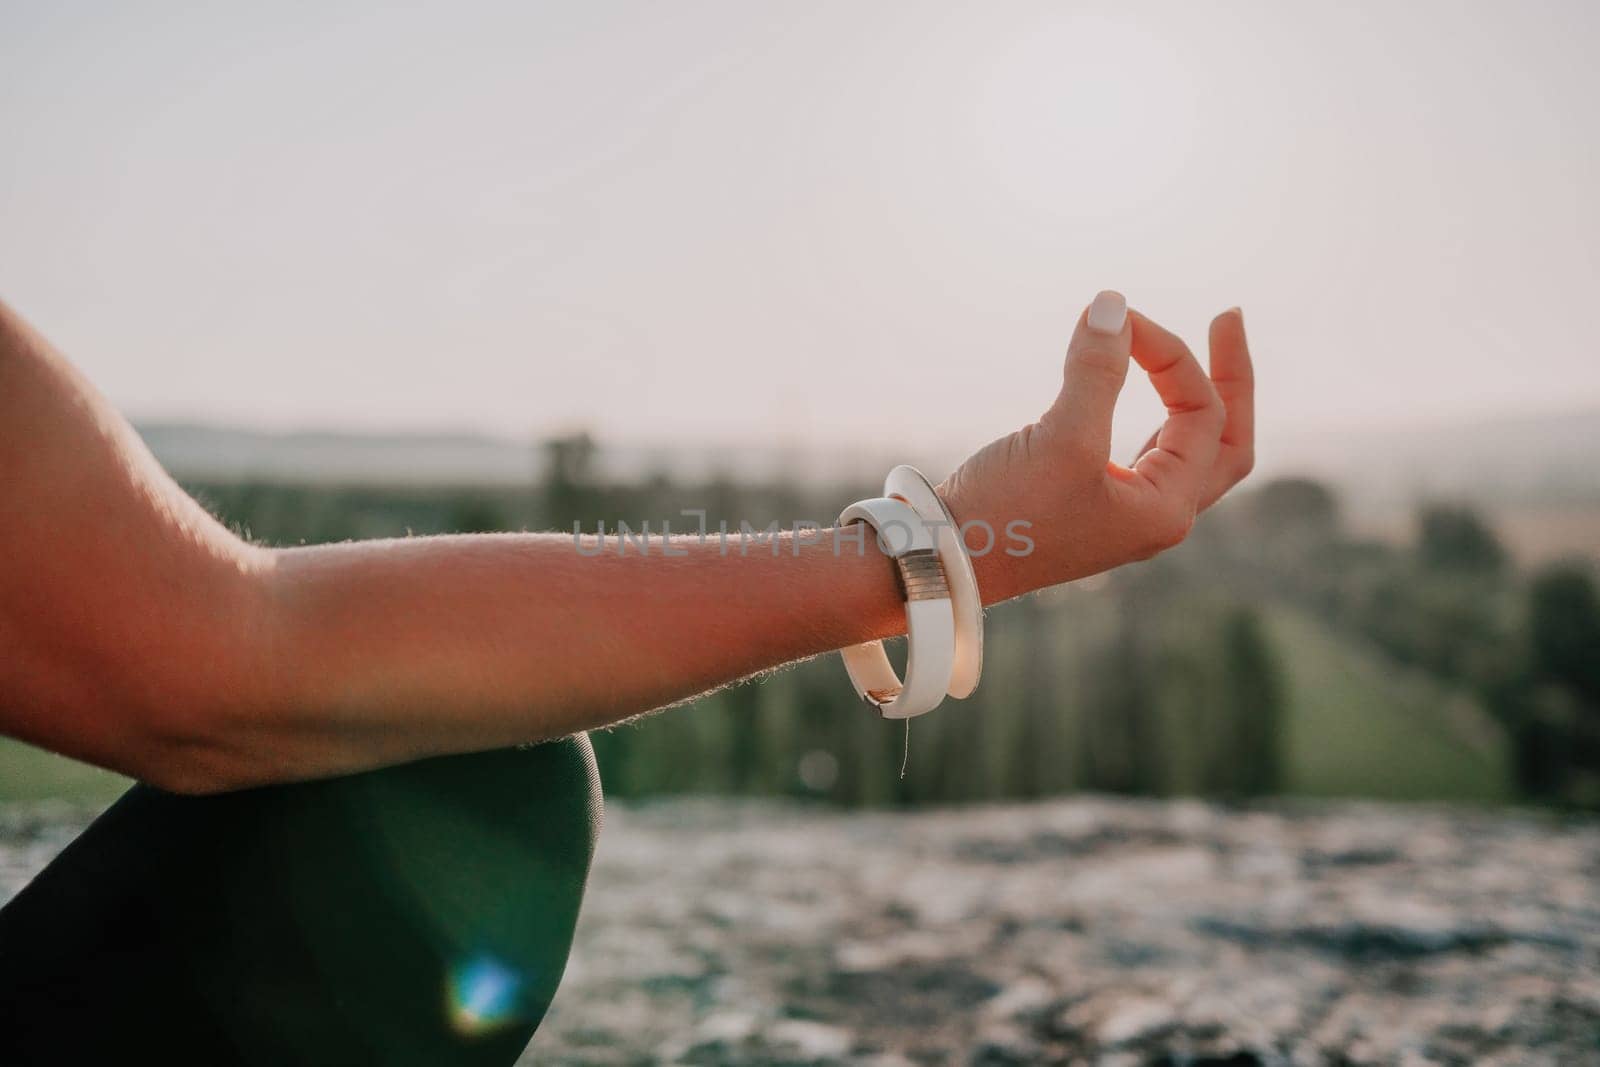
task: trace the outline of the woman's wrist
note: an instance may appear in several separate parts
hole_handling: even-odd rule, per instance
[[[1004,602],[1031,591],[1035,588],[1026,583],[1023,568],[1026,557],[1018,554],[1031,550],[1031,541],[1018,539],[1015,534],[1033,529],[1031,525],[1020,527],[1009,525],[1010,520],[998,522],[978,514],[960,495],[951,491],[948,482],[935,488],[963,537],[973,568],[980,597],[985,607]]]
[[[871,530],[829,528],[782,535],[777,551],[780,557],[792,557],[803,571],[796,578],[806,586],[804,594],[812,603],[797,612],[798,630],[817,632],[819,638],[790,658],[832,651],[862,642],[904,635],[907,620],[893,560],[883,552]]]

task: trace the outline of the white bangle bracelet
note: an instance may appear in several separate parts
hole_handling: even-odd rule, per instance
[[[936,708],[947,694],[965,698],[975,688],[981,668],[981,605],[972,569],[957,528],[929,483],[915,468],[897,467],[890,475],[884,497],[860,501],[842,511],[838,523],[864,522],[873,528],[886,553],[895,560],[906,599],[908,646],[905,681],[898,678],[879,640],[844,648],[841,654],[852,682],[861,698],[887,719],[908,719]]]
[[[955,628],[955,654],[948,695],[957,699],[967,698],[975,691],[981,676],[983,645],[983,607],[974,569],[959,526],[930,482],[920,471],[910,465],[900,465],[891,470],[885,481],[885,495],[904,500],[934,532],[938,554],[944,569],[951,596]]]
[[[859,501],[846,508],[839,517],[840,526],[862,521],[872,529],[885,552],[895,560],[906,599],[908,650],[905,680],[898,678],[879,640],[841,649],[846,669],[860,697],[887,719],[906,719],[930,711],[941,703],[948,688],[954,657],[954,625],[948,589],[930,530],[905,502],[885,497]]]

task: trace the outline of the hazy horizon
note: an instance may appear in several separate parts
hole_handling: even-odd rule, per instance
[[[1370,426],[1358,433],[1310,427],[1273,433],[1264,443],[1254,483],[1285,476],[1311,476],[1334,486],[1356,511],[1408,511],[1426,499],[1468,500],[1497,507],[1600,505],[1600,472],[1589,457],[1600,454],[1600,408],[1542,417]],[[257,481],[331,485],[442,486],[527,486],[542,475],[541,439],[525,435],[493,435],[469,428],[370,432],[332,427],[273,430],[220,423],[140,421],[135,424],[160,460],[181,479],[226,482]],[[663,475],[687,484],[724,477],[739,483],[819,486],[874,483],[893,464],[911,461],[937,480],[963,457],[957,442],[901,442],[891,445],[856,444],[842,439],[783,440],[767,437],[730,444],[703,440],[641,441],[598,436],[595,470],[602,481],[638,483]]]
[[[1201,346],[1210,313],[1242,304],[1260,363],[1262,438],[1292,427],[1425,424],[1600,406],[1600,362],[1586,313],[1599,290],[1600,78],[1586,51],[1600,35],[1600,8],[1575,3],[1229,8],[1225,13],[1178,3],[986,6],[479,5],[230,11],[9,5],[0,22],[0,130],[14,164],[0,175],[0,294],[53,338],[131,416],[280,428],[316,426],[375,431],[456,425],[521,437],[586,426],[608,440],[844,437],[875,449],[910,441],[971,448],[1037,414],[1058,386],[1060,354],[1075,315],[1099,287],[1112,287]],[[1145,388],[1132,388],[1120,436],[1139,439],[1158,413]]]

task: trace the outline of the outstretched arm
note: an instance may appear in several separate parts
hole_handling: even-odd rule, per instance
[[[872,548],[822,535],[809,543],[724,553],[717,543],[675,542],[675,555],[581,555],[567,535],[454,536],[273,550],[244,543],[201,509],[163,472],[128,425],[48,343],[0,304],[0,731],[176,790],[209,791],[340,773],[426,756],[542,740],[632,717],[784,662],[898,632],[904,621],[892,565]],[[1249,361],[1236,311],[1214,324],[1210,377],[1179,340],[1105,295],[1081,318],[1069,349],[1062,392],[1039,421],[979,452],[940,487],[958,521],[1028,522],[1033,551],[1019,558],[996,549],[976,561],[981,592],[989,603],[1143,558],[1183,538],[1196,512],[1244,475],[1250,462]],[[1170,412],[1166,425],[1131,469],[1109,461],[1110,417],[1131,356],[1151,375]]]

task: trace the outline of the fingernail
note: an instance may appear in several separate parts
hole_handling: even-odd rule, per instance
[[[1112,335],[1120,334],[1125,323],[1127,308],[1125,298],[1118,292],[1107,290],[1099,293],[1092,302],[1087,314],[1086,324],[1090,330],[1100,333]]]

